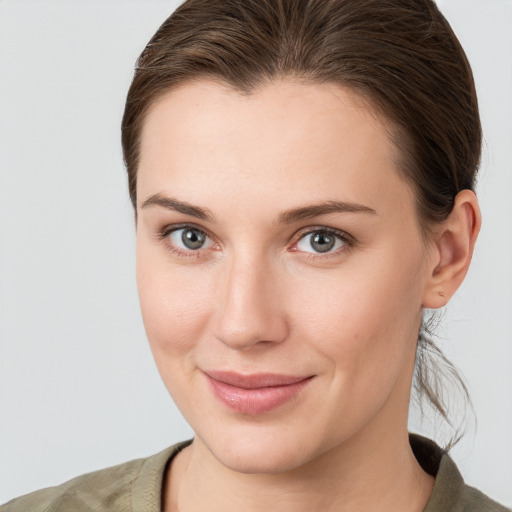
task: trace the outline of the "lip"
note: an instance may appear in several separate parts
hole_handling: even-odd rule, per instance
[[[252,415],[262,414],[280,406],[296,397],[314,376],[294,376],[268,373],[244,375],[233,372],[217,371],[204,372],[211,390],[216,398],[229,408],[237,412]]]

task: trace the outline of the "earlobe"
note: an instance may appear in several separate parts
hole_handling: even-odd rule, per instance
[[[474,248],[481,224],[481,216],[478,201],[475,194],[469,190],[464,190],[457,194],[452,211],[447,218],[436,231],[428,281],[424,291],[423,304],[425,308],[435,309],[445,306],[461,284],[465,277],[470,264]]]

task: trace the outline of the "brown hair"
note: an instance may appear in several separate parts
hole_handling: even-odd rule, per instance
[[[122,125],[123,154],[128,173],[130,197],[135,208],[137,171],[141,131],[146,113],[155,100],[174,87],[187,81],[206,77],[220,80],[244,94],[250,94],[270,81],[286,77],[311,83],[336,83],[356,91],[391,122],[393,129],[392,137],[401,155],[400,170],[415,192],[419,220],[424,232],[449,214],[456,194],[463,189],[473,189],[480,158],[481,132],[476,94],[471,69],[461,46],[445,18],[432,0],[187,0],[162,24],[139,57],[131,86],[128,93]],[[425,360],[430,352],[445,364],[467,397],[466,387],[427,335],[424,323],[419,337],[415,387],[444,418],[448,419],[445,402],[438,391],[440,371],[429,371]]]

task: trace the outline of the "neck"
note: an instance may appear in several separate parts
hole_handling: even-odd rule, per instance
[[[219,462],[199,439],[178,455],[172,466],[166,494],[166,511],[192,512],[205,510],[205,503],[210,512],[226,512],[242,510],[253,512],[265,510],[295,512],[317,510],[343,512],[403,510],[413,512],[422,512],[432,491],[434,479],[422,470],[415,458],[409,444],[407,430],[390,433],[384,444],[381,438],[359,434],[342,445],[334,448],[312,460],[305,465],[288,472],[269,474],[246,474],[231,470]]]

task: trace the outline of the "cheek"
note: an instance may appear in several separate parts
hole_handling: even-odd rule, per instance
[[[154,256],[143,248],[137,248],[137,283],[143,319],[148,339],[158,368],[162,372],[164,366],[172,366],[176,364],[183,364],[183,358],[190,354],[206,326],[212,301],[210,294],[211,287],[207,278],[202,272],[193,266],[179,268],[169,263],[168,259]]]
[[[402,258],[395,252],[369,256],[367,260],[358,259],[357,264],[344,266],[327,273],[310,276],[305,272],[295,286],[290,285],[289,289],[293,290],[295,309],[294,317],[298,323],[297,328],[306,339],[313,340],[318,351],[328,359],[340,378],[351,380],[351,387],[357,383],[364,387],[374,385],[379,378],[392,380],[405,362],[409,362],[415,351],[417,333],[421,319],[421,281],[417,266],[423,254],[418,250],[417,258],[410,250],[407,258]]]

